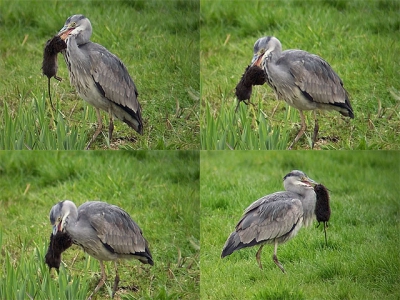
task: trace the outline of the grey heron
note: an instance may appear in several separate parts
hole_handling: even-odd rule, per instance
[[[300,50],[286,50],[282,52],[282,47],[280,42],[277,38],[268,36],[258,39],[254,45],[254,55],[250,66],[259,66],[265,71],[267,82],[274,90],[277,98],[283,100],[293,107],[299,110],[301,121],[301,128],[292,143],[290,144],[289,149],[299,140],[306,130],[306,125],[303,111],[314,110],[315,122],[312,145],[312,149],[317,139],[319,127],[315,111],[316,109],[325,110],[335,110],[344,116],[354,118],[353,110],[347,92],[343,86],[343,82],[327,62],[319,56]]]
[[[105,284],[106,276],[103,261],[114,261],[116,274],[114,282],[113,293],[113,297],[117,289],[119,278],[117,267],[117,259],[138,259],[141,263],[153,265],[152,256],[148,247],[148,243],[142,234],[142,230],[139,227],[131,218],[127,212],[117,206],[98,201],[90,201],[83,204],[77,208],[72,201],[66,200],[57,203],[52,208],[50,212],[50,221],[53,226],[53,235],[56,235],[59,231],[67,233],[74,244],[81,246],[89,255],[99,260],[102,274],[99,283],[89,297],[89,299]]]
[[[317,183],[300,170],[293,170],[284,177],[283,180],[285,191],[278,192],[262,197],[251,204],[244,212],[236,227],[227,240],[222,251],[221,258],[231,254],[235,251],[248,247],[260,245],[260,247],[256,254],[256,259],[260,268],[262,269],[261,258],[261,252],[265,244],[274,244],[273,262],[285,273],[284,269],[277,257],[277,250],[278,244],[284,243],[295,236],[303,225],[308,226],[315,218],[316,195],[313,186]]]
[[[102,125],[100,109],[109,113],[109,140],[111,140],[114,127],[113,122],[114,116],[124,122],[140,134],[143,134],[143,125],[141,113],[141,107],[138,101],[138,92],[136,87],[125,66],[117,56],[111,53],[104,47],[96,43],[91,42],[90,38],[92,34],[92,27],[89,19],[82,15],[73,15],[66,20],[64,27],[60,30],[58,34],[67,44],[67,48],[62,51],[69,71],[71,85],[75,87],[80,97],[95,107],[98,121],[98,126],[93,136],[87,146],[87,150],[102,130]]]

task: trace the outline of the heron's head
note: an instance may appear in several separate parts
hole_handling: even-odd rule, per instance
[[[76,40],[78,45],[83,44],[88,42],[91,36],[92,32],[92,27],[90,22],[88,18],[83,15],[73,15],[67,19],[64,26],[58,33],[62,40],[67,40],[69,37],[74,36]]]
[[[58,231],[63,232],[65,231],[65,227],[67,223],[67,219],[73,207],[74,207],[76,211],[76,207],[75,205],[72,201],[67,200],[59,202],[53,206],[50,212],[50,221],[53,226],[53,235],[56,235]]]
[[[268,36],[269,37],[263,37],[257,40],[255,44],[254,45],[254,55],[251,64],[251,66],[257,66],[261,67],[264,60],[270,56],[271,54],[276,52],[280,53],[282,50],[281,44],[279,40],[277,38]]]
[[[298,170],[294,170],[289,173],[283,178],[285,190],[292,191],[298,191],[298,189],[313,189],[317,182],[307,176],[304,172]]]

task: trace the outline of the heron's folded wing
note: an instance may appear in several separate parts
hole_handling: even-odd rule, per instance
[[[334,71],[328,63],[319,56],[300,50],[289,50],[283,52],[281,58],[279,58],[276,64],[286,65],[294,79],[296,84],[307,97],[311,97],[313,101],[320,103],[331,104],[336,104],[341,103],[345,104],[348,99],[347,91],[343,87],[343,83],[339,76]]]
[[[92,77],[99,89],[104,95],[108,99],[121,106],[127,107],[136,113],[141,109],[137,99],[138,93],[137,89],[125,66],[118,57],[111,53],[105,47],[91,42],[92,47],[88,48],[90,52],[89,58],[90,58],[92,67],[90,71]]]
[[[264,203],[255,209],[248,211],[245,213],[236,227],[236,231],[239,235],[242,243],[247,244],[253,241],[257,243],[267,242],[269,240],[281,237],[291,232],[296,225],[302,220],[303,212],[301,201],[297,199],[285,200],[281,200]]]
[[[90,224],[96,231],[98,236],[103,243],[109,245],[116,253],[123,254],[128,254],[140,252],[147,252],[147,242],[143,236],[140,228],[139,227],[124,210],[114,205],[107,204],[103,202],[92,202],[105,207],[96,206],[88,215]],[[98,208],[98,211],[94,210]]]

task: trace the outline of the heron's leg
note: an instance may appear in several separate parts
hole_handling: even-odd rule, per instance
[[[261,259],[261,255],[262,249],[264,245],[261,245],[259,249],[256,254],[256,259],[260,268],[261,270],[262,268]]]
[[[112,297],[113,298],[117,290],[118,286],[118,284],[120,280],[118,273],[117,266],[117,261],[114,262],[115,266],[115,272],[116,274],[114,282]]]
[[[300,109],[299,112],[301,119],[301,127],[297,135],[293,141],[288,148],[289,151],[297,141],[301,138],[304,133],[306,129],[306,127],[305,118],[303,113]]]
[[[113,130],[114,130],[113,120],[113,116],[111,111],[111,107],[109,110],[109,143],[111,143]]]
[[[100,133],[102,130],[102,123],[100,111],[98,108],[95,108],[98,121],[98,126],[93,136],[89,142],[86,148],[87,151],[90,147],[90,146],[94,141]]]
[[[98,284],[95,289],[88,298],[88,300],[90,300],[94,294],[96,294],[99,290],[104,284],[106,280],[106,275],[104,265],[102,261],[99,261],[101,269],[101,274],[102,272],[101,278]]]
[[[279,261],[277,257],[277,253],[278,243],[275,239],[274,251],[273,258],[274,263],[280,268],[283,273],[285,273],[285,271],[283,267]]]
[[[315,120],[314,131],[312,145],[312,150],[314,146],[314,145],[317,140],[318,133],[319,129],[319,126],[317,118],[317,114],[315,110],[314,111],[314,116]]]

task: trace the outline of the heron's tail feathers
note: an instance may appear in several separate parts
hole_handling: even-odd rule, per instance
[[[135,255],[137,259],[141,262],[145,264],[150,264],[152,267],[154,264],[151,253],[149,249],[148,243],[147,240],[144,240],[145,246],[144,252],[136,252]]]
[[[143,125],[142,121],[141,114],[140,110],[136,113],[131,110],[129,112],[130,117],[128,118],[123,118],[123,120],[122,121],[132,128],[137,132],[142,135],[143,135]]]
[[[241,249],[243,244],[241,243],[239,235],[236,231],[234,232],[232,232],[225,244],[221,254],[221,258],[222,258],[231,254],[235,251]]]
[[[333,105],[337,106],[338,108],[337,110],[344,116],[354,119],[354,113],[352,107],[350,103],[349,97],[347,92],[346,91],[345,99],[345,103],[334,103]]]
[[[136,256],[139,261],[145,264],[150,264],[152,267],[154,264],[153,260],[149,249],[146,242],[146,245],[145,252],[135,253]]]

